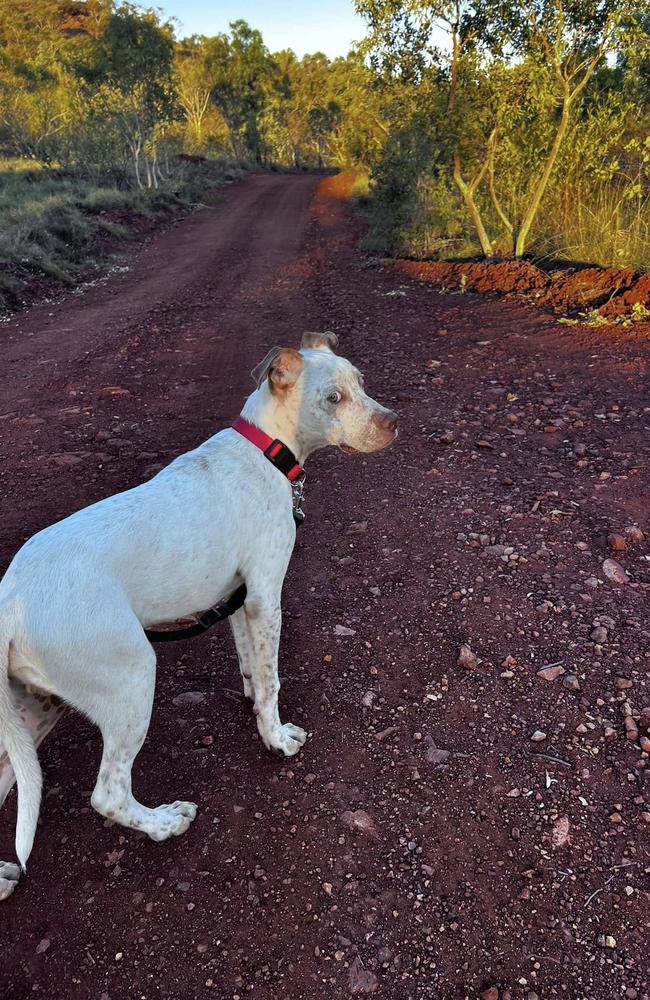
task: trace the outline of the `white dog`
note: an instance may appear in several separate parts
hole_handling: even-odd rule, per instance
[[[371,452],[387,446],[396,436],[397,416],[367,396],[358,370],[332,352],[338,342],[333,334],[305,334],[300,350],[274,348],[253,373],[259,385],[245,403],[240,421],[179,458],[143,485],[99,502],[36,534],[17,553],[0,584],[0,737],[16,775],[18,790],[16,852],[21,866],[0,863],[0,899],[10,895],[33,846],[40,802],[41,774],[35,747],[46,721],[29,727],[16,706],[15,691],[31,688],[69,704],[97,723],[103,737],[103,756],[91,803],[100,814],[160,841],[185,832],[196,813],[196,805],[182,800],[149,809],[134,799],[131,788],[131,766],[147,734],[154,695],[156,655],[143,630],[156,623],[174,621],[208,607],[245,582],[248,598],[231,620],[246,695],[253,699],[259,734],[268,749],[290,756],[297,753],[307,737],[302,728],[279,721],[278,649],[281,625],[281,589],[295,539],[291,483],[310,452],[330,444],[349,452]],[[283,463],[275,467],[270,459],[281,443]],[[260,449],[271,440],[277,443],[266,452]]]

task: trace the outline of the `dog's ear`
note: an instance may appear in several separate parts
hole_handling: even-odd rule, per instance
[[[252,370],[251,374],[258,388],[267,377],[272,364],[275,359],[282,351],[281,347],[276,346],[271,349],[260,363]]]
[[[307,332],[302,335],[301,348],[310,349],[326,349],[335,352],[338,346],[338,338],[336,334],[330,331],[320,332]]]
[[[298,351],[291,348],[273,347],[256,368],[251,372],[258,388],[267,377],[272,387],[289,388],[295,384],[302,370],[304,363]]]
[[[283,348],[276,356],[271,363],[268,376],[272,391],[276,389],[290,389],[295,385],[304,367],[304,361],[298,351],[292,348]]]

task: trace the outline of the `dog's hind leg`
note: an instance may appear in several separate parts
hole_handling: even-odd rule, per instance
[[[254,654],[252,639],[246,617],[245,607],[235,612],[229,619],[236,647],[245,698],[246,697],[254,701],[255,693],[253,682]]]
[[[155,682],[155,653],[143,636],[127,655],[122,654],[116,663],[109,663],[101,678],[102,682],[87,705],[77,702],[77,707],[88,714],[101,730],[104,746],[101,764],[91,803],[100,814],[124,826],[145,832],[156,842],[186,831],[196,814],[197,807],[193,802],[178,801],[153,808],[145,807],[133,797],[131,783],[131,771],[134,760],[145,739],[150,721]]]

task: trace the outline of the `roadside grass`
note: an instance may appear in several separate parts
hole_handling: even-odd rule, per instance
[[[20,305],[31,283],[43,278],[73,286],[108,264],[111,258],[110,238],[129,238],[131,221],[164,217],[199,206],[214,203],[222,186],[242,177],[247,169],[245,164],[231,160],[209,160],[199,163],[178,162],[174,164],[169,180],[157,190],[141,190],[119,185],[119,175],[91,179],[78,170],[55,170],[36,167],[27,160],[0,160],[0,310],[8,311]]]
[[[536,220],[526,257],[548,267],[566,263],[622,269],[641,273],[650,271],[650,191],[625,177],[585,187],[573,183],[560,185],[548,193]],[[481,259],[482,255],[471,224],[448,181],[443,177],[433,178],[421,173],[413,184],[378,185],[361,177],[359,192],[353,193],[353,204],[368,217],[369,226],[361,246],[369,252],[419,260],[441,260],[452,261]],[[499,258],[509,258],[512,252],[511,240],[499,227],[499,220],[491,214],[490,204],[484,200],[481,207],[490,232],[498,234],[493,243],[493,253]]]

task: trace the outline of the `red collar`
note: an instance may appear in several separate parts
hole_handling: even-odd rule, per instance
[[[273,438],[259,428],[240,416],[231,427],[236,431],[261,450],[266,458],[293,483],[297,479],[305,473],[292,451],[281,441]]]

